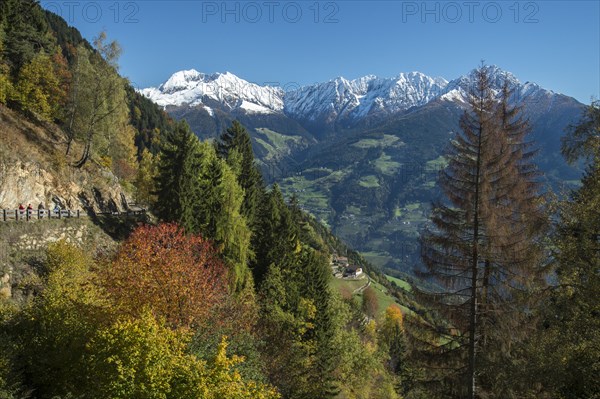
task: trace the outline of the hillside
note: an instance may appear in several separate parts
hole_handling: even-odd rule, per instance
[[[411,272],[419,261],[419,252],[416,238],[427,221],[430,203],[439,196],[436,182],[439,172],[445,165],[444,155],[449,141],[459,129],[458,121],[464,109],[454,103],[441,100],[396,116],[374,127],[349,131],[329,141],[325,141],[297,157],[302,160],[293,166],[293,170],[281,179],[282,190],[297,195],[304,207],[332,228],[333,232],[357,249],[368,259],[379,266]],[[562,95],[525,105],[532,129],[531,139],[539,150],[536,159],[546,190],[561,191],[578,185],[580,169],[566,165],[560,153],[560,140],[568,126],[580,118],[581,107]]]
[[[0,209],[16,209],[21,204],[32,204],[36,210],[40,202],[48,209],[57,203],[64,209],[80,210],[88,212],[105,212],[125,210],[132,201],[131,196],[121,185],[119,180],[110,169],[95,162],[89,163],[82,168],[76,168],[70,165],[76,160],[74,156],[64,156],[65,133],[53,123],[37,120],[29,120],[0,104],[0,183]],[[77,153],[80,146],[75,145],[73,153]]]
[[[14,211],[21,203],[25,206],[31,204],[36,211],[40,203],[47,209],[53,209],[57,203],[63,210],[80,211],[81,218],[44,220],[18,221],[10,217],[6,222],[0,221],[0,272],[2,297],[7,297],[19,302],[35,291],[32,280],[36,275],[38,266],[45,260],[46,245],[64,239],[85,248],[89,253],[104,256],[113,252],[117,245],[115,238],[122,238],[131,225],[135,225],[140,219],[125,220],[99,214],[126,211],[132,202],[131,191],[123,187],[121,182],[110,169],[93,161],[80,168],[75,168],[70,164],[75,161],[75,156],[65,156],[65,134],[57,125],[31,117],[27,117],[0,104],[0,205],[0,209]],[[76,143],[73,147],[73,153],[77,153],[82,147]]]

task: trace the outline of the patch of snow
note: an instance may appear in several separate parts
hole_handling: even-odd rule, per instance
[[[448,101],[455,102],[466,103],[466,99],[462,90],[458,89],[454,89],[440,96],[440,99]]]
[[[256,113],[260,114],[269,113],[273,113],[273,110],[270,109],[260,105],[243,100],[239,107],[239,108],[243,109],[248,113]]]

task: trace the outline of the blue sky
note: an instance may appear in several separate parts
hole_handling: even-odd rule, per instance
[[[175,71],[193,68],[206,73],[229,71],[247,80],[261,84],[268,83],[289,87],[325,81],[340,75],[351,79],[370,74],[389,78],[403,72],[417,71],[451,80],[470,71],[483,60],[513,73],[522,81],[533,81],[546,88],[572,96],[585,103],[593,96],[600,97],[600,1],[313,1],[260,0],[256,1],[145,0],[133,1],[41,0],[43,6],[59,14],[90,40],[102,30],[120,43],[124,51],[120,61],[121,71],[137,87],[156,86],[164,81]]]

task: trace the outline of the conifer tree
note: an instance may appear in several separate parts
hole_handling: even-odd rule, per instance
[[[251,234],[245,218],[242,213],[243,192],[237,181],[234,173],[224,160],[217,157],[214,148],[207,143],[202,143],[203,172],[200,176],[199,184],[202,195],[196,214],[199,219],[197,224],[204,227],[199,230],[206,236],[212,239],[221,247],[223,254],[229,265],[233,268],[234,286],[237,291],[241,291],[249,282],[250,277],[249,261],[251,257],[251,250],[250,246]]]
[[[335,366],[335,354],[337,349],[334,344],[334,336],[340,326],[336,325],[332,307],[332,295],[330,286],[331,274],[328,260],[322,255],[311,249],[306,249],[303,254],[298,278],[304,277],[304,285],[301,289],[302,295],[312,300],[316,307],[316,314],[313,333],[316,343],[315,364],[311,372],[312,376],[310,380],[313,390],[310,397],[327,399],[336,397],[339,392],[339,383],[334,376]]]
[[[156,195],[157,199],[155,208],[157,216],[166,222],[176,222],[187,231],[199,231],[202,227],[198,225],[195,213],[195,204],[201,201],[201,193],[197,183],[201,162],[199,151],[199,141],[185,122],[178,122],[176,128],[164,136],[161,144],[159,173],[156,179]]]
[[[290,211],[277,184],[274,184],[270,192],[266,194],[264,199],[259,209],[257,234],[254,241],[255,259],[252,263],[252,268],[257,285],[261,282],[268,269],[271,264],[276,264],[284,268],[299,251],[299,247],[297,225],[294,221]]]
[[[30,63],[37,54],[41,53],[51,54],[54,47],[55,43],[49,31],[47,23],[44,17],[44,12],[36,0],[3,0],[0,4],[0,23],[4,25],[5,29],[5,43],[4,50],[5,58],[10,65],[11,75],[15,80],[20,71],[26,64]]]
[[[460,120],[461,131],[452,141],[448,156],[448,167],[440,174],[440,184],[448,202],[434,203],[431,219],[434,226],[422,234],[422,258],[427,270],[422,274],[440,285],[439,291],[417,291],[419,298],[437,313],[442,325],[422,325],[415,343],[426,363],[432,364],[431,381],[446,397],[473,398],[494,394],[496,381],[493,372],[498,365],[494,359],[498,352],[507,348],[515,338],[514,332],[524,328],[522,316],[533,291],[542,281],[540,238],[543,232],[544,222],[535,166],[530,162],[533,154],[525,137],[529,130],[526,122],[520,117],[520,108],[508,106],[510,92],[505,85],[498,97],[492,88],[487,68],[481,67],[474,74],[475,85],[469,94],[469,109]]]
[[[162,220],[178,222],[188,233],[201,234],[206,238],[213,240],[232,270],[232,282],[235,290],[241,291],[250,279],[249,261],[251,257],[250,238],[250,231],[241,212],[243,193],[237,182],[234,174],[225,161],[217,157],[215,150],[210,144],[200,142],[185,122],[179,122],[174,132],[165,135],[161,145],[159,174],[156,180],[157,214]]]
[[[227,160],[228,164],[233,167],[236,171],[238,182],[244,191],[243,214],[246,218],[250,226],[254,226],[257,213],[257,209],[263,190],[263,183],[261,174],[256,165],[250,136],[245,128],[236,120],[232,124],[222,135],[216,146],[219,156]]]
[[[332,303],[332,294],[329,287],[330,272],[326,258],[310,248],[287,258],[285,269],[272,262],[263,279],[259,293],[262,311],[260,326],[268,345],[264,350],[271,379],[279,387],[286,398],[302,399],[319,398],[333,398],[339,393],[338,382],[335,376],[337,347],[333,343],[339,328]]]

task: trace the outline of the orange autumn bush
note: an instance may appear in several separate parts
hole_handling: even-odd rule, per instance
[[[214,314],[229,298],[227,269],[210,242],[199,235],[186,235],[180,227],[175,224],[162,224],[158,226],[140,226],[121,246],[111,265],[106,271],[103,279],[105,287],[115,301],[117,309],[126,315],[137,317],[147,308],[156,316],[164,318],[172,328],[185,327],[196,328],[207,324]]]

